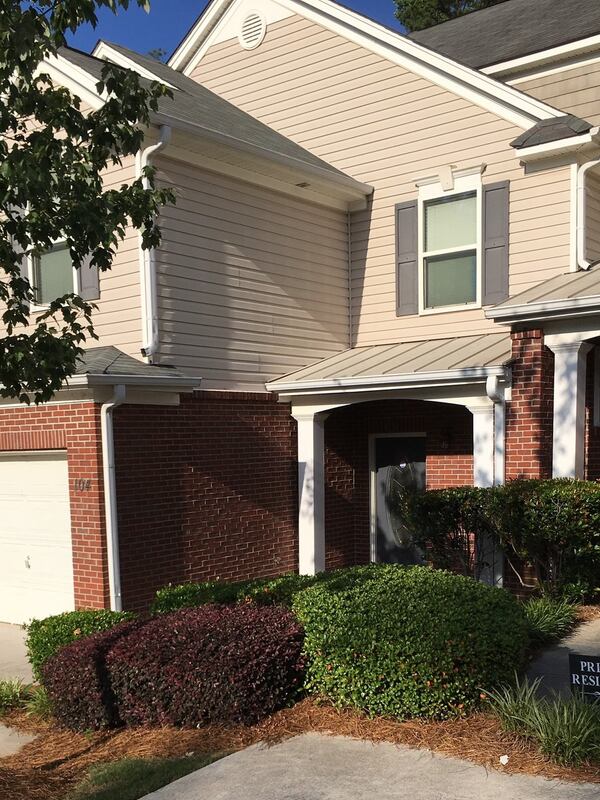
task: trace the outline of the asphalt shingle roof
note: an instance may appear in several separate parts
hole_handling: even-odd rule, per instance
[[[584,134],[592,129],[592,124],[573,115],[567,115],[540,121],[511,142],[511,146],[517,149],[539,145]]]
[[[334,176],[347,176],[342,172],[206,88],[197,82],[162,63],[122,47],[109,45],[174,87],[173,98],[163,97],[159,102],[159,112],[189,123],[267,151],[276,153],[312,167],[316,167]],[[60,50],[59,54],[100,81],[104,61],[81,51],[66,47]],[[141,77],[140,83],[148,85],[149,81]]]
[[[421,44],[468,66],[479,68],[520,57],[565,44],[600,33],[600,0],[505,0],[497,5],[409,34],[410,38]]]
[[[185,377],[183,373],[172,367],[146,364],[124,353],[114,346],[102,346],[86,350],[78,363],[76,375],[103,375],[153,377],[165,377],[180,378]]]

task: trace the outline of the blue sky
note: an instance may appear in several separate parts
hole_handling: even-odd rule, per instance
[[[151,12],[147,14],[134,4],[127,12],[120,11],[116,16],[105,9],[100,15],[100,22],[95,30],[88,26],[83,27],[70,37],[70,45],[85,51],[91,51],[99,38],[118,43],[145,54],[154,48],[163,48],[170,55],[207,4],[206,0],[151,0]],[[399,27],[394,17],[395,0],[345,0],[344,4],[359,12],[364,13],[387,25]]]

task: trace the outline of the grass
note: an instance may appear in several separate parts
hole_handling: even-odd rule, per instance
[[[567,602],[546,597],[530,599],[523,605],[529,628],[529,632],[532,645],[536,648],[545,646],[559,640],[569,632],[575,623],[577,615],[577,607]]]
[[[180,778],[213,762],[216,758],[208,755],[190,755],[181,758],[171,759],[152,759],[130,758],[107,764],[97,765],[90,769],[86,778],[72,794],[68,795],[68,800],[131,800],[137,800]]]
[[[514,685],[503,687],[496,691],[487,693],[492,711],[506,732],[513,733],[535,742],[542,754],[557,764],[565,766],[576,766],[582,764],[600,764],[600,704],[587,702],[584,698],[576,695],[564,697],[556,695],[549,697],[538,697],[539,681],[529,682],[516,679]]]
[[[52,716],[53,710],[52,703],[44,687],[40,686],[29,687],[29,692],[25,702],[25,707],[29,715],[37,717],[42,720],[49,720]]]

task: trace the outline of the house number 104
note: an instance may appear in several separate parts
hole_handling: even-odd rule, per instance
[[[88,491],[91,489],[92,483],[91,479],[77,478],[74,481],[74,485],[75,491],[80,492]]]

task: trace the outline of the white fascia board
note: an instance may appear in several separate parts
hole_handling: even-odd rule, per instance
[[[144,68],[136,62],[120,52],[116,50],[104,41],[100,41],[92,53],[94,57],[116,64],[116,65],[132,71],[149,80],[158,82],[165,85],[174,90],[178,90],[173,85],[149,70]]]
[[[560,155],[571,154],[575,157],[588,151],[593,151],[600,148],[600,128],[596,127],[584,134],[578,135],[534,146],[515,149],[516,154],[522,163],[526,164],[552,157]]]
[[[564,115],[564,113],[491,77],[452,60],[329,0],[277,0],[281,5],[410,71],[526,130],[538,121]],[[211,34],[221,15],[233,8],[239,0],[215,0],[170,61],[170,65],[189,76],[210,44]]]
[[[359,200],[371,195],[374,190],[372,186],[358,181],[343,173],[333,172],[315,165],[310,164],[294,157],[285,155],[241,140],[234,136],[183,120],[165,113],[156,113],[151,116],[154,123],[160,125],[167,125],[180,131],[199,135],[233,148],[285,166],[292,166],[304,175],[313,176],[323,182],[344,190],[348,200]]]
[[[57,55],[48,57],[41,62],[37,70],[38,74],[45,73],[49,74],[52,80],[68,89],[71,93],[77,96],[84,102],[96,110],[102,107],[105,99],[97,92],[97,79],[89,73],[61,56]]]
[[[501,378],[506,372],[506,366],[492,366],[476,368],[404,374],[404,375],[346,378],[336,380],[318,379],[307,381],[278,381],[267,383],[266,387],[268,391],[277,393],[294,395],[327,393],[343,391],[351,392],[356,391],[407,389],[443,386],[453,386],[474,383],[485,383],[488,377],[496,376]]]
[[[487,75],[505,76],[555,62],[568,59],[600,48],[600,35],[592,36],[532,54],[491,65],[480,70]]]
[[[86,374],[72,376],[67,383],[68,387],[78,388],[83,387],[95,387],[120,385],[146,387],[154,390],[192,392],[200,388],[202,379],[198,377],[170,376],[151,376],[103,374]]]
[[[600,295],[582,298],[551,301],[535,302],[489,309],[485,312],[485,316],[500,324],[508,324],[519,321],[535,321],[545,319],[552,319],[570,316],[580,316],[582,312],[586,315],[595,315],[600,313]]]

